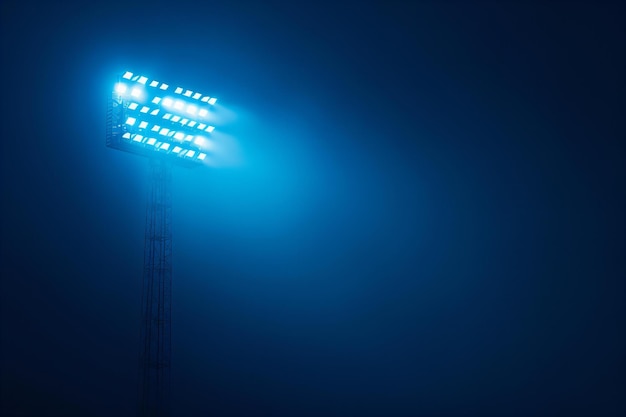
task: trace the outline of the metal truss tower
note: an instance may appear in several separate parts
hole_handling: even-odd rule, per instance
[[[140,386],[139,399],[139,416],[144,417],[166,417],[170,415],[171,347],[171,311],[172,289],[172,229],[171,162],[162,158],[149,158],[149,185],[146,214],[141,321],[141,347],[139,360],[140,368],[139,382]]]
[[[171,353],[172,259],[172,165],[191,168],[204,165],[211,133],[216,128],[208,123],[212,117],[211,110],[217,99],[182,87],[171,88],[168,84],[126,71],[117,81],[108,97],[106,119],[106,145],[111,148],[145,157],[149,159],[149,183],[146,214],[142,294],[141,327],[141,345],[139,357],[139,417],[170,417]]]

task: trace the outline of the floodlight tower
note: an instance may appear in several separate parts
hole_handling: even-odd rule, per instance
[[[106,122],[106,143],[108,147],[147,157],[149,161],[149,183],[146,214],[142,294],[141,327],[141,345],[139,359],[139,416],[144,417],[166,417],[170,415],[171,324],[172,246],[172,211],[171,172],[173,164],[188,167],[201,166],[207,155],[205,148],[210,142],[210,134],[215,128],[210,124],[211,106],[215,104],[216,98],[180,87],[172,88],[167,84],[126,71],[117,81],[108,97]]]

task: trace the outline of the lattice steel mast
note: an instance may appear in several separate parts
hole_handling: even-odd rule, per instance
[[[172,257],[172,229],[171,162],[160,158],[150,158],[149,163],[149,186],[146,214],[142,297],[140,370],[139,416],[164,417],[169,416],[170,407],[171,335]]]

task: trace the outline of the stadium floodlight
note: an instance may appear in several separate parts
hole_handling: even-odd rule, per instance
[[[209,114],[211,105],[215,103],[216,99],[197,91],[178,86],[173,90],[169,89],[170,85],[153,79],[148,75],[139,75],[126,70],[112,86],[112,93],[109,101],[107,125],[107,146],[148,157],[168,158],[177,163],[187,166],[199,165],[203,163],[200,156],[210,150],[202,148],[203,144],[193,140],[198,132],[212,132],[214,127],[202,122]],[[147,136],[145,132],[150,132],[153,137]]]

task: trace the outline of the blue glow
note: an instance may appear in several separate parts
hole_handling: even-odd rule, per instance
[[[188,123],[189,119],[183,118],[180,123],[184,126]]]
[[[117,83],[115,87],[115,91],[119,94],[124,94],[127,90],[127,85],[124,83]]]
[[[197,107],[194,105],[188,105],[186,111],[190,114],[195,115],[197,111]]]
[[[196,100],[200,98],[201,96],[201,94],[200,93],[196,93],[193,95],[193,99],[197,99]]]
[[[194,137],[193,135],[187,135],[185,138],[186,141],[192,141]]]
[[[191,120],[188,124],[189,127],[194,127],[197,123],[197,122],[192,120],[192,122]]]
[[[207,110],[203,108],[202,110],[201,108],[198,114],[202,117],[206,117],[208,115],[208,111]]]
[[[159,97],[154,97],[152,101],[152,103],[157,104],[157,105],[161,102],[161,98]]]
[[[203,123],[201,123],[198,125],[198,129],[203,130],[205,129],[207,125]]]
[[[206,132],[210,132],[209,133],[214,131],[215,127],[213,126],[208,126],[205,130]]]
[[[162,104],[164,106],[171,106],[173,104],[173,100],[171,98],[167,97],[163,99]]]
[[[140,97],[142,93],[141,94],[141,90],[137,87],[134,87],[131,92],[131,95],[136,98]]]
[[[176,132],[174,136],[175,139],[179,140],[183,140],[185,136],[184,133],[180,132]]]
[[[184,102],[180,100],[177,100],[174,105],[174,108],[180,110],[184,108]]]
[[[181,117],[177,115],[176,115],[171,118],[172,122],[177,122],[181,120]]]
[[[204,153],[200,153],[198,156],[198,160],[204,160],[206,158],[206,154]]]

